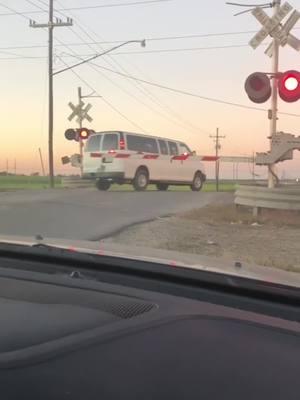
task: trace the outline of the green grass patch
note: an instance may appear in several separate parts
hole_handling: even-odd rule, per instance
[[[114,184],[113,186],[112,184],[110,191],[115,191],[119,192],[120,191],[129,192],[134,191],[133,186],[129,184],[119,185]],[[222,182],[219,186],[219,191],[222,192],[233,192],[235,189],[235,183],[231,182]],[[190,192],[191,190],[190,186],[174,186],[170,185],[168,191],[179,192]],[[214,192],[216,191],[216,187],[215,183],[209,182],[208,182],[204,184],[202,191],[205,192]],[[147,191],[157,191],[157,189],[155,185],[149,185]]]
[[[19,190],[32,190],[49,188],[49,178],[40,176],[0,176],[0,191]],[[221,182],[219,186],[219,192],[231,192],[235,190],[235,183],[231,182]],[[113,184],[110,190],[115,191],[129,192],[134,191],[133,186],[128,184],[121,185]],[[191,192],[190,186],[174,186],[170,185],[168,191],[181,192]],[[216,192],[216,187],[215,183],[211,182],[205,182],[203,189],[204,192]],[[56,188],[62,187],[61,178],[57,177],[55,179],[55,184]],[[149,185],[147,191],[157,191],[156,186],[154,185]]]
[[[31,176],[0,176],[0,191],[11,190],[22,190],[27,189],[31,190],[49,188],[49,177]],[[55,178],[55,183],[56,187],[61,187],[61,178]]]

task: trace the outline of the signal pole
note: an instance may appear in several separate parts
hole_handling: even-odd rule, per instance
[[[219,151],[221,148],[220,139],[224,139],[227,137],[225,136],[220,136],[219,133],[219,128],[217,128],[216,131],[216,135],[210,135],[210,138],[214,139],[215,145],[215,151],[216,159],[215,170],[216,186],[216,190],[218,193],[219,189],[219,171],[220,167],[219,156]]]
[[[49,0],[49,22],[44,24],[39,24],[32,20],[30,22],[30,27],[35,28],[48,28],[48,97],[49,95],[48,104],[48,147],[49,167],[49,171],[50,187],[54,189],[54,167],[53,144],[53,31],[55,27],[72,26],[73,24],[72,19],[68,18],[66,22],[64,22],[60,19],[56,18],[56,20],[54,23],[53,12],[53,0]]]
[[[80,115],[78,119],[79,128],[81,129],[82,127],[82,111],[83,106],[82,99],[82,92],[81,87],[78,87],[78,103],[80,107]],[[79,137],[80,158],[81,161],[80,166],[81,178],[83,174],[83,166],[82,162],[83,158],[83,142],[81,137]]]
[[[270,119],[270,142],[272,148],[272,139],[277,132],[277,128],[278,100],[278,84],[279,62],[279,55],[280,41],[274,35],[273,42],[272,67],[272,72],[273,76],[272,83],[272,87]],[[274,188],[275,184],[275,164],[269,165],[268,178],[268,188]],[[280,8],[281,0],[275,0],[273,10],[274,10],[273,17],[277,14]]]

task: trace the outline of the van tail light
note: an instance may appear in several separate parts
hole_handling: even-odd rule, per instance
[[[125,150],[125,143],[124,139],[120,139],[119,144],[120,150]]]

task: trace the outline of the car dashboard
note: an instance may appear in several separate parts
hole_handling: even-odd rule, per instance
[[[42,266],[40,261],[22,261],[11,258],[2,258],[0,262],[0,376],[1,400],[22,398],[39,399],[173,399],[299,399],[300,331],[297,307],[286,305],[280,308],[266,300],[247,298],[248,307],[244,307],[240,296],[232,297],[229,305],[221,301],[217,290],[194,286],[189,296],[187,288],[183,294],[177,282],[177,292],[169,290],[170,283],[151,279],[151,288],[141,284],[132,276],[125,281],[99,273],[64,266],[58,271],[50,264]],[[288,308],[293,308],[293,314],[288,313]],[[224,299],[231,293],[223,293]]]

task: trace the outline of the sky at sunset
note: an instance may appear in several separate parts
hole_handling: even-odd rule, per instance
[[[86,42],[108,42],[192,35],[225,34],[185,39],[148,40],[146,48],[131,44],[95,61],[98,65],[177,89],[230,102],[253,106],[244,91],[244,81],[249,74],[255,71],[271,71],[271,61],[264,53],[266,46],[261,46],[255,52],[247,44],[254,34],[246,32],[259,30],[259,24],[250,13],[234,18],[233,13],[241,10],[227,5],[224,0],[175,0],[154,3],[117,7],[90,8],[62,12],[75,20],[72,30],[66,27],[55,28],[54,68],[58,69],[76,62],[79,56],[85,58],[115,45],[117,43],[93,44],[87,46]],[[268,151],[269,124],[266,112],[244,109],[186,96],[130,80],[103,69],[86,64],[75,69],[76,75],[70,71],[54,77],[55,103],[54,141],[55,151],[55,168],[57,173],[77,172],[73,168],[61,166],[61,157],[78,151],[76,142],[67,142],[64,137],[64,131],[71,126],[76,126],[76,122],[71,123],[66,119],[70,113],[68,102],[77,103],[77,87],[81,86],[84,94],[89,94],[93,89],[100,97],[87,100],[93,105],[90,113],[94,120],[88,126],[96,130],[121,130],[150,133],[182,140],[200,154],[211,155],[215,150],[210,136],[219,126],[221,135],[226,135],[221,152],[225,155],[251,155],[256,151]],[[29,173],[40,170],[38,150],[40,146],[46,163],[47,159],[47,31],[29,28],[29,17],[38,22],[47,22],[47,15],[44,11],[49,0],[0,0],[0,14],[10,13],[4,5],[21,13],[36,11],[42,12],[22,15],[1,15],[0,34],[1,100],[2,141],[0,149],[0,171],[5,170],[7,161],[11,172],[16,158],[18,172]],[[130,0],[57,0],[53,2],[56,9],[85,6],[127,4]],[[288,47],[281,50],[280,67],[282,71],[289,69],[300,69],[300,54]],[[300,135],[300,118],[280,115],[278,126],[279,130]],[[279,173],[289,177],[300,176],[300,152],[294,152],[294,161],[279,165]],[[300,114],[300,103],[288,104],[280,101],[280,112]],[[222,165],[223,176],[232,177],[232,165]],[[241,176],[249,176],[249,165],[240,166]],[[291,0],[290,4],[300,10],[300,0]],[[300,38],[300,22],[293,33]],[[265,169],[257,169],[261,176],[265,176]],[[257,107],[266,109],[270,106],[266,103]],[[212,164],[207,169],[212,173]],[[224,33],[239,32],[233,35]],[[56,16],[63,18],[57,11]]]

